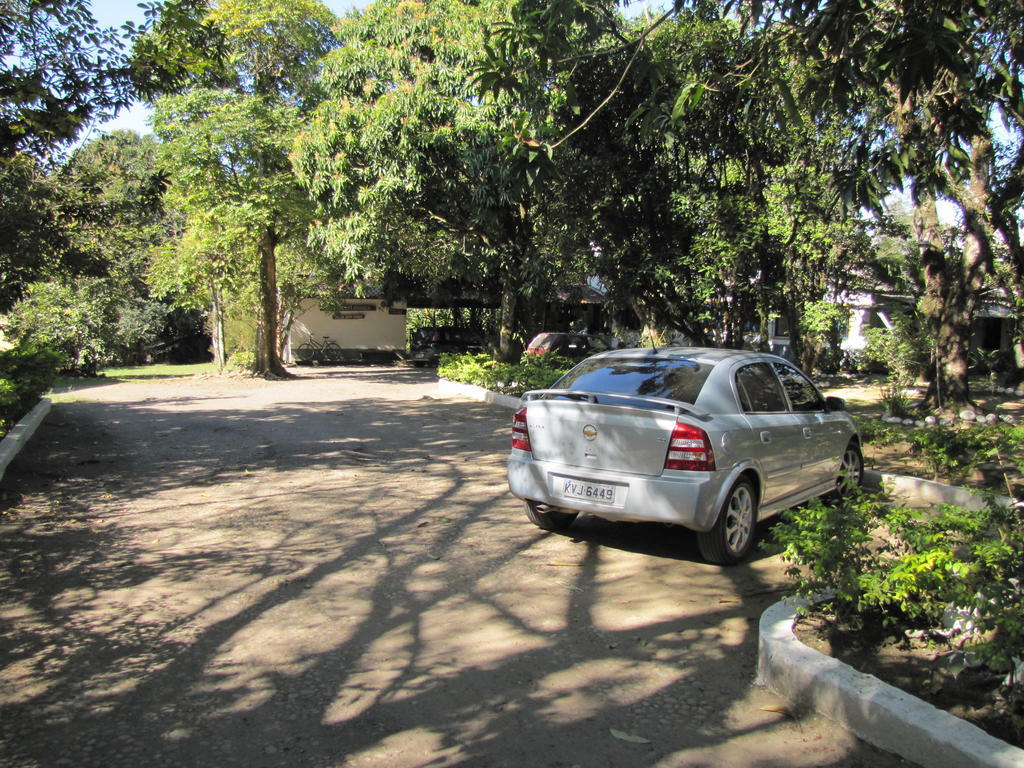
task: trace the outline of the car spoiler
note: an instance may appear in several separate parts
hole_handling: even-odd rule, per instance
[[[639,403],[659,405],[674,411],[677,416],[684,415],[703,421],[710,421],[712,417],[709,413],[698,411],[692,405],[669,399],[647,396],[577,390],[548,389],[526,391],[521,397],[522,402],[541,398],[546,395],[586,401],[593,404],[599,404],[599,397],[612,398],[616,400],[635,401]],[[641,407],[626,405],[622,407]]]

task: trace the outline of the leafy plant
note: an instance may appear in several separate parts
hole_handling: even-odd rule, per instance
[[[868,343],[862,353],[862,361],[882,365],[887,372],[887,379],[882,388],[882,402],[888,412],[896,416],[905,417],[911,413],[914,403],[906,391],[912,385],[928,363],[928,338],[912,317],[899,316],[893,319],[891,328],[870,328],[865,331]]]
[[[872,537],[871,532],[881,514],[879,500],[863,493],[857,493],[831,505],[817,498],[802,506],[784,512],[782,520],[773,530],[774,541],[781,549],[782,558],[789,563],[785,572],[793,579],[795,595],[814,601],[827,594],[835,595],[831,605],[838,618],[849,620],[857,618],[863,592],[862,578],[873,556],[871,548]]]
[[[572,361],[558,355],[549,354],[535,355],[524,354],[518,364],[503,363],[486,354],[441,354],[437,375],[448,380],[480,386],[503,394],[518,395],[533,389],[541,389],[549,387],[573,365]]]
[[[935,479],[942,477],[954,480],[962,480],[968,471],[976,465],[975,457],[980,436],[965,429],[941,426],[918,428],[910,432],[907,437],[911,454],[924,459],[932,471]]]
[[[1002,705],[1019,731],[1024,730],[1024,686],[1019,676],[1024,650],[1024,510],[1018,505],[1007,506],[990,497],[982,509],[972,510],[946,505],[925,511],[892,507],[879,498],[861,492],[830,506],[819,501],[788,511],[773,531],[797,595],[814,600],[826,595],[828,602],[818,607],[855,630],[881,621],[899,633],[914,628],[939,629],[941,618],[951,605],[972,617],[974,627],[960,638],[962,652],[974,655],[993,670],[1007,675]]]
[[[905,440],[905,431],[899,428],[876,419],[866,419],[858,422],[862,443],[883,446],[893,445]]]
[[[38,400],[51,386],[63,364],[63,357],[53,350],[29,345],[20,345],[11,349],[0,351],[0,434],[4,434],[26,413],[33,407]]]

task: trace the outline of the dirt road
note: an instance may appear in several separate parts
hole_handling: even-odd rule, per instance
[[[504,460],[509,442],[510,412],[476,403],[437,399],[430,371],[367,367],[306,371],[295,381],[177,379],[99,386],[58,404],[3,480],[4,513],[0,520],[0,764],[7,768],[181,766],[375,766],[892,766],[904,764],[817,718],[791,719],[774,696],[754,686],[758,617],[784,584],[779,560],[763,556],[729,570],[701,563],[692,536],[663,526],[619,525],[581,518],[564,536],[532,528],[504,483]]]

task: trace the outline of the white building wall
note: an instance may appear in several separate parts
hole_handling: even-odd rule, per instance
[[[351,350],[400,351],[406,348],[406,322],[405,305],[398,303],[387,306],[380,299],[352,299],[342,303],[340,310],[332,315],[321,310],[314,299],[303,302],[292,323],[289,333],[289,342],[285,357],[291,361],[291,349],[307,341],[311,338],[321,343],[325,336],[336,342],[342,349]]]

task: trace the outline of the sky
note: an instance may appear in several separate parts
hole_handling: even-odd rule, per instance
[[[144,11],[138,4],[138,0],[92,0],[92,12],[100,27],[119,27],[129,20],[141,25],[144,19]],[[92,138],[98,133],[121,129],[132,130],[141,134],[152,132],[147,122],[151,111],[144,105],[136,104],[131,108],[122,112],[114,119],[93,127],[83,139]],[[341,15],[351,8],[365,5],[359,0],[323,0],[326,5],[337,14]]]

